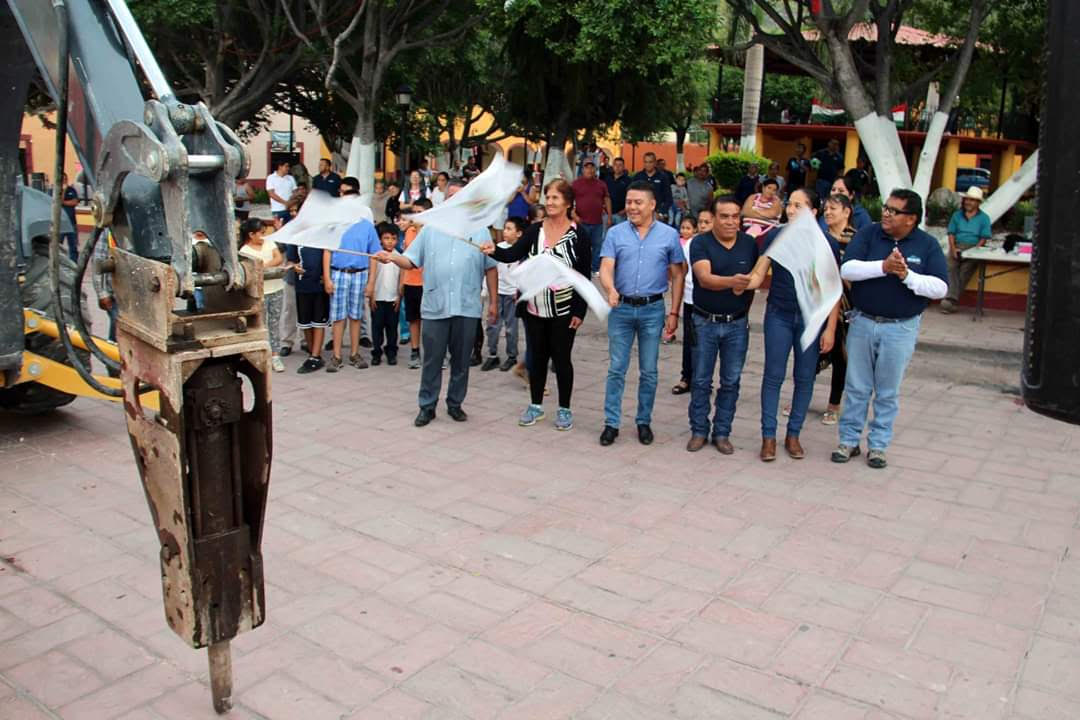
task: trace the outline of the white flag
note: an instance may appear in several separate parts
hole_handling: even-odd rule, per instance
[[[784,267],[793,277],[798,302],[805,326],[800,342],[803,351],[816,340],[821,329],[842,293],[842,282],[833,252],[812,213],[803,211],[795,220],[784,227],[765,253],[773,261]]]
[[[570,285],[586,302],[591,310],[602,320],[606,319],[610,311],[610,306],[591,280],[546,253],[542,253],[523,262],[511,271],[509,278],[518,288],[523,299],[530,299],[549,288]]]
[[[500,220],[505,209],[522,180],[523,168],[519,165],[508,163],[501,154],[496,154],[486,169],[439,206],[408,217],[413,221],[426,226],[430,226],[455,237],[466,239],[479,230],[486,229]]]
[[[270,237],[277,243],[331,250],[339,250],[344,232],[361,220],[373,221],[373,214],[370,207],[369,196],[350,195],[336,198],[321,190],[312,190],[301,206],[297,216]]]

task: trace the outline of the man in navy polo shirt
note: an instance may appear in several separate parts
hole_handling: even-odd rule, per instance
[[[753,238],[739,230],[741,207],[732,195],[714,198],[712,209],[714,219],[712,232],[697,235],[691,245],[690,262],[694,275],[693,316],[695,344],[693,377],[689,410],[691,437],[687,445],[687,451],[695,452],[704,447],[710,430],[709,417],[712,377],[718,355],[720,360],[720,382],[712,425],[712,443],[721,454],[731,455],[734,450],[729,438],[739,392],[740,378],[748,347],[749,329],[747,315],[754,296],[753,291],[744,292],[759,254],[757,245]]]
[[[605,180],[611,201],[611,217],[609,221],[609,226],[625,221],[625,202],[627,189],[632,180],[625,168],[624,158],[618,157],[613,160],[613,175]],[[595,257],[599,258],[599,253],[595,253]]]
[[[635,174],[631,180],[635,183],[640,181],[649,183],[655,200],[655,210],[663,222],[668,219],[672,204],[671,183],[668,179],[667,174],[658,169],[656,155],[652,152],[646,152],[643,156],[644,169]]]
[[[600,444],[606,446],[613,443],[619,432],[625,377],[635,336],[638,342],[640,372],[636,421],[639,441],[647,446],[655,439],[650,426],[658,378],[657,368],[661,331],[671,335],[677,330],[685,279],[684,256],[676,230],[655,218],[657,202],[651,182],[635,181],[627,188],[626,211],[629,221],[612,227],[605,238],[601,253],[600,280],[612,309],[608,321],[610,363],[605,388],[605,426],[600,437]],[[669,280],[672,288],[671,311],[665,315],[664,296]]]
[[[319,162],[319,173],[312,179],[312,188],[326,192],[333,197],[339,196],[342,179],[338,174],[332,171],[332,164],[330,160],[326,158],[322,158]]]
[[[848,245],[841,271],[842,278],[852,283],[851,296],[854,311],[847,335],[848,364],[844,392],[846,400],[838,425],[839,446],[831,455],[832,462],[844,463],[860,452],[859,444],[872,400],[874,408],[873,419],[869,422],[867,463],[871,468],[885,468],[885,452],[891,441],[893,423],[898,412],[899,387],[915,347],[922,314],[930,300],[944,298],[948,289],[946,260],[936,239],[917,227],[923,211],[921,197],[913,191],[898,189],[893,191],[883,206],[881,223],[873,224],[858,232]]]

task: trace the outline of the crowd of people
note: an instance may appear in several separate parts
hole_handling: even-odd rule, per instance
[[[569,283],[550,286],[534,297],[521,297],[510,275],[517,264],[542,254],[584,276],[595,277],[611,310],[606,322],[609,354],[600,445],[615,444],[622,425],[624,387],[635,342],[639,375],[634,425],[641,444],[653,443],[652,414],[657,392],[659,344],[673,340],[683,322],[681,374],[671,393],[688,396],[689,452],[711,445],[723,455],[735,452],[730,441],[750,339],[748,314],[757,289],[770,282],[762,328],[765,363],[760,391],[762,462],[776,459],[780,394],[791,357],[793,389],[782,448],[795,460],[806,456],[800,439],[818,372],[831,368],[830,397],[821,422],[838,426],[839,439],[831,460],[845,463],[857,454],[866,428],[868,465],[885,468],[902,377],[915,346],[921,315],[931,300],[947,296],[949,272],[959,273],[959,262],[947,261],[936,240],[919,228],[923,200],[913,191],[895,190],[884,203],[881,223],[873,223],[857,200],[862,181],[856,172],[801,161],[798,149],[783,179],[775,162],[762,174],[752,165],[732,195],[718,195],[706,165],[673,176],[651,152],[643,156],[644,169],[631,177],[620,157],[610,164],[586,154],[574,179],[555,178],[543,185],[528,170],[508,201],[503,223],[462,240],[409,217],[448,200],[479,170],[456,177],[418,167],[400,184],[378,180],[371,201],[373,221],[361,220],[344,234],[340,251],[276,246],[264,240],[260,221],[248,219],[242,226],[243,252],[270,265],[288,262],[287,286],[267,284],[267,311],[276,370],[292,348],[297,328],[308,356],[297,372],[338,371],[347,363],[357,368],[383,363],[396,366],[399,343],[410,347],[409,367],[420,369],[417,427],[435,420],[444,369],[449,368],[446,414],[462,423],[470,369],[515,371],[526,380],[530,397],[518,421],[525,428],[544,420],[549,368],[554,372],[557,398],[554,428],[565,431],[573,428],[574,340],[589,311],[585,300]],[[828,241],[846,288],[810,346],[800,344],[805,327],[792,272],[765,254],[786,225],[805,213],[813,217]],[[296,214],[298,186],[283,162],[266,182],[276,225]],[[356,178],[340,178],[324,160],[311,186],[337,196],[359,192]],[[955,228],[964,243],[981,232],[976,215]],[[324,333],[330,330],[330,358],[323,360]],[[525,336],[524,358],[519,353],[519,320]],[[818,171],[814,187],[805,184],[810,169]],[[347,355],[342,348],[346,329],[351,343]]]

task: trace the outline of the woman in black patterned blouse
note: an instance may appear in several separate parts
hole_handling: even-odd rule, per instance
[[[574,378],[571,353],[576,332],[587,312],[587,303],[568,285],[550,287],[532,298],[521,298],[518,307],[519,315],[523,317],[527,338],[532,354],[532,365],[529,369],[531,402],[519,418],[519,426],[530,426],[544,418],[543,402],[549,359],[554,367],[558,388],[558,408],[555,424],[557,430],[570,430],[573,424],[570,406]],[[590,277],[591,263],[591,246],[588,238],[579,232],[572,220],[574,194],[571,185],[563,179],[555,179],[544,188],[545,220],[530,226],[518,242],[507,248],[486,247],[485,252],[500,262],[513,263],[542,253],[546,253],[586,277]]]

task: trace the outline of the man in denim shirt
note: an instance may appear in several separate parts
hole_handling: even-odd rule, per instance
[[[481,286],[486,280],[489,298],[498,298],[497,263],[479,249],[492,241],[488,229],[478,231],[465,241],[426,225],[403,254],[380,251],[375,258],[382,263],[392,262],[405,270],[423,268],[423,294],[421,305],[422,372],[418,400],[420,409],[414,424],[421,428],[433,421],[442,381],[442,361],[450,349],[450,377],[446,399],[448,415],[455,421],[464,422],[468,418],[462,406],[467,390],[471,354],[482,309]],[[493,324],[497,317],[498,302],[490,302],[488,322]],[[462,187],[462,183],[452,181],[447,188],[447,199]]]
[[[631,350],[635,337],[638,341],[640,374],[636,423],[641,444],[650,445],[654,438],[650,425],[658,378],[657,369],[661,331],[676,332],[684,287],[684,256],[676,230],[656,219],[657,200],[652,182],[635,180],[627,190],[626,211],[629,221],[612,227],[606,237],[601,251],[600,280],[613,309],[608,319],[610,362],[605,391],[605,425],[600,438],[601,445],[612,445],[619,433],[622,399]],[[671,312],[665,314],[663,298],[670,279],[672,289]]]

